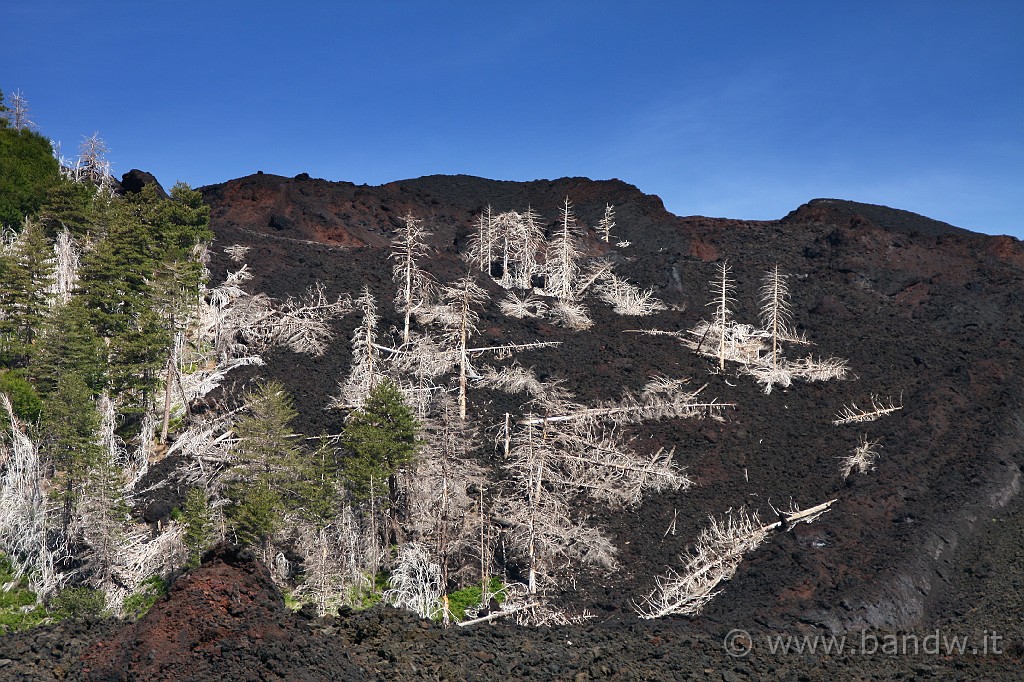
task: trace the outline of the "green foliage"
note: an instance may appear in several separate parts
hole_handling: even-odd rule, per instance
[[[292,611],[298,611],[303,607],[303,602],[295,597],[293,593],[289,591],[284,591],[283,595],[285,606],[288,609]]]
[[[6,394],[10,399],[16,416],[23,422],[29,424],[35,424],[39,418],[42,408],[42,401],[32,384],[26,379],[22,370],[11,370],[9,371],[0,371],[0,393]]]
[[[45,608],[37,602],[37,597],[35,593],[28,589],[28,582],[24,576],[16,580],[14,576],[14,568],[6,556],[0,555],[0,588],[7,585],[9,589],[0,589],[0,635],[18,631],[33,627],[42,623],[47,615]]]
[[[100,336],[109,337],[127,332],[134,326],[140,314],[147,309],[147,302],[151,295],[151,288],[148,279],[156,269],[157,263],[154,257],[154,229],[140,220],[135,211],[123,202],[115,202],[110,209],[109,220],[105,232],[90,252],[84,256],[79,274],[79,295],[90,315],[90,321]]]
[[[43,451],[63,480],[63,484],[56,488],[55,493],[64,505],[63,523],[65,527],[70,523],[71,515],[80,495],[79,486],[101,460],[104,451],[96,441],[101,419],[92,400],[92,393],[81,377],[73,371],[60,376],[54,393],[44,402],[40,423]]]
[[[66,588],[50,601],[50,610],[57,619],[72,618],[81,619],[86,618],[97,618],[105,614],[106,598],[102,591],[84,586]]]
[[[334,450],[324,441],[314,453],[307,452],[293,433],[290,424],[297,414],[288,395],[280,383],[269,381],[246,394],[246,409],[236,422],[234,431],[239,441],[232,452],[239,463],[232,473],[233,482],[228,489],[228,496],[233,503],[227,508],[228,521],[240,543],[249,544],[268,541],[281,527],[287,515],[297,514],[315,525],[324,525],[333,519],[337,496],[337,476]]]
[[[0,610],[20,609],[22,607],[35,604],[37,600],[35,593],[28,589],[22,580],[16,587],[9,590],[0,590]]]
[[[119,396],[123,413],[142,413],[149,407],[161,381],[161,372],[172,341],[169,330],[154,310],[143,307],[126,328],[120,330],[110,337],[107,370],[108,385],[112,393]]]
[[[199,566],[203,552],[210,546],[213,539],[213,520],[206,493],[202,488],[191,488],[186,496],[184,506],[180,512],[179,518],[185,525],[184,543],[188,553],[187,567],[192,568]]]
[[[202,242],[208,242],[214,240],[214,234],[209,228],[210,207],[203,203],[201,192],[190,188],[186,183],[178,182],[170,190],[170,199],[159,203],[159,219],[163,226],[159,234],[159,244],[163,252],[164,262],[191,260],[190,253],[194,246]],[[152,185],[144,188],[143,193],[151,187],[155,195],[156,187]]]
[[[232,502],[227,511],[228,519],[239,543],[243,545],[255,545],[269,542],[271,537],[281,528],[284,515],[284,507],[282,498],[276,491],[270,488],[269,483],[264,477],[245,485],[235,485],[229,492]]]
[[[337,453],[327,440],[323,440],[315,451],[304,462],[294,488],[299,505],[299,512],[303,518],[319,528],[329,524],[334,517],[338,501],[338,474]]]
[[[371,391],[363,408],[350,414],[344,430],[342,442],[349,455],[343,463],[343,475],[348,482],[353,496],[358,500],[367,500],[371,495],[382,496],[395,487],[387,485],[399,469],[412,462],[423,442],[418,438],[419,424],[412,411],[405,403],[401,392],[393,382],[385,379]]]
[[[481,603],[481,597],[482,593],[480,584],[463,588],[448,595],[449,609],[456,621],[465,620],[465,609],[479,607]],[[488,592],[499,604],[504,601],[503,584],[498,576],[492,576],[488,585]]]
[[[35,595],[30,593],[33,600],[24,606],[0,607],[0,635],[21,631],[43,624],[50,615],[42,604],[29,609],[29,604],[35,603]]]
[[[47,289],[51,285],[54,267],[52,261],[52,247],[39,223],[26,221],[22,232],[10,247],[0,255],[0,310],[3,314],[0,318],[0,362],[8,366],[24,366],[30,359],[34,340],[50,310]]]
[[[169,587],[168,582],[159,576],[151,576],[140,585],[137,591],[125,599],[123,605],[123,612],[125,617],[136,620],[145,615],[158,599],[167,594]]]
[[[70,303],[58,309],[45,326],[40,337],[35,360],[29,370],[31,376],[39,392],[45,397],[55,390],[60,377],[70,373],[78,374],[95,395],[106,387],[106,348],[89,323],[89,314],[81,300],[73,298]]]
[[[7,556],[0,554],[0,586],[11,585],[10,589],[0,589],[0,609],[7,609],[20,607],[35,603],[37,599],[35,593],[29,590],[27,579],[23,576],[16,580],[14,567]]]
[[[49,187],[39,209],[39,220],[51,238],[57,235],[61,230],[66,229],[77,239],[86,239],[95,231],[99,218],[99,209],[95,188],[89,184],[63,179]]]
[[[368,609],[380,603],[384,593],[389,587],[390,574],[386,571],[380,571],[373,576],[372,586],[353,586],[350,590],[349,597],[347,602],[353,609],[360,610]]]
[[[281,525],[290,501],[288,493],[299,478],[295,474],[300,465],[301,450],[289,425],[297,414],[289,397],[280,383],[269,381],[246,394],[246,412],[237,420],[234,431],[239,441],[234,450],[235,457],[240,463],[235,471],[236,482],[229,487],[228,495],[232,503],[227,509],[228,520],[240,543],[249,545],[268,541]]]
[[[59,164],[53,156],[50,141],[37,133],[27,130],[17,130],[3,125],[0,129],[0,227],[6,226],[13,228],[20,226],[24,217],[36,213],[50,187],[58,182],[60,177]]]

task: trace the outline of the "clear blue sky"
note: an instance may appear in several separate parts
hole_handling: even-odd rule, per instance
[[[74,153],[82,137],[98,130],[109,145],[116,175],[138,166],[154,173],[167,186],[180,179],[198,187],[259,171],[375,184],[434,173],[463,173],[510,180],[580,176],[621,179],[660,196],[673,213],[757,219],[778,218],[812,197],[833,197],[900,207],[981,232],[1024,235],[1024,3],[1019,0],[866,0],[834,3],[830,0],[513,2],[400,0],[275,2],[225,0],[161,2],[11,0],[0,19],[0,89],[22,89],[43,132]]]

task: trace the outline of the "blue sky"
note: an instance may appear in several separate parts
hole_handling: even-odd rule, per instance
[[[73,154],[83,137],[97,130],[108,143],[116,175],[138,166],[155,174],[167,186],[180,179],[197,187],[260,171],[375,184],[434,173],[461,173],[511,180],[580,176],[621,179],[660,196],[673,213],[756,219],[776,219],[812,197],[834,197],[904,208],[977,231],[1024,236],[1024,4],[1016,0],[864,0],[856,2],[753,0],[747,2],[457,1],[191,2],[36,0],[6,6],[0,29],[0,90],[22,90],[42,131]]]

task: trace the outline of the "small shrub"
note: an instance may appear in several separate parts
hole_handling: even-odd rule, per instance
[[[106,605],[105,595],[101,591],[87,587],[73,587],[64,590],[53,599],[50,605],[52,615],[58,619],[73,618],[78,619],[99,617],[103,615]]]
[[[16,416],[22,421],[29,424],[35,424],[38,420],[42,407],[42,401],[32,384],[24,378],[24,373],[20,370],[13,370],[0,372],[0,392],[8,395],[10,399]]]
[[[166,580],[158,576],[152,576],[144,581],[136,592],[125,599],[123,606],[125,617],[133,620],[137,620],[146,614],[159,598],[167,594],[169,586]]]
[[[368,609],[380,603],[384,592],[388,589],[389,585],[390,574],[386,571],[382,571],[373,576],[373,584],[371,587],[363,586],[354,586],[350,589],[348,603],[353,609],[360,610]]]

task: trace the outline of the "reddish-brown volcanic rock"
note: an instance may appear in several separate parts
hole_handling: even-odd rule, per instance
[[[285,646],[296,636],[297,624],[284,607],[283,598],[273,583],[267,569],[248,555],[233,548],[222,548],[212,552],[201,567],[174,583],[169,595],[159,601],[140,621],[123,628],[110,640],[98,642],[83,658],[83,675],[97,680],[138,679],[157,680],[210,679],[229,671],[233,679],[244,679],[253,673],[242,665],[235,671],[225,668],[231,659],[231,652],[241,651],[254,656]]]

